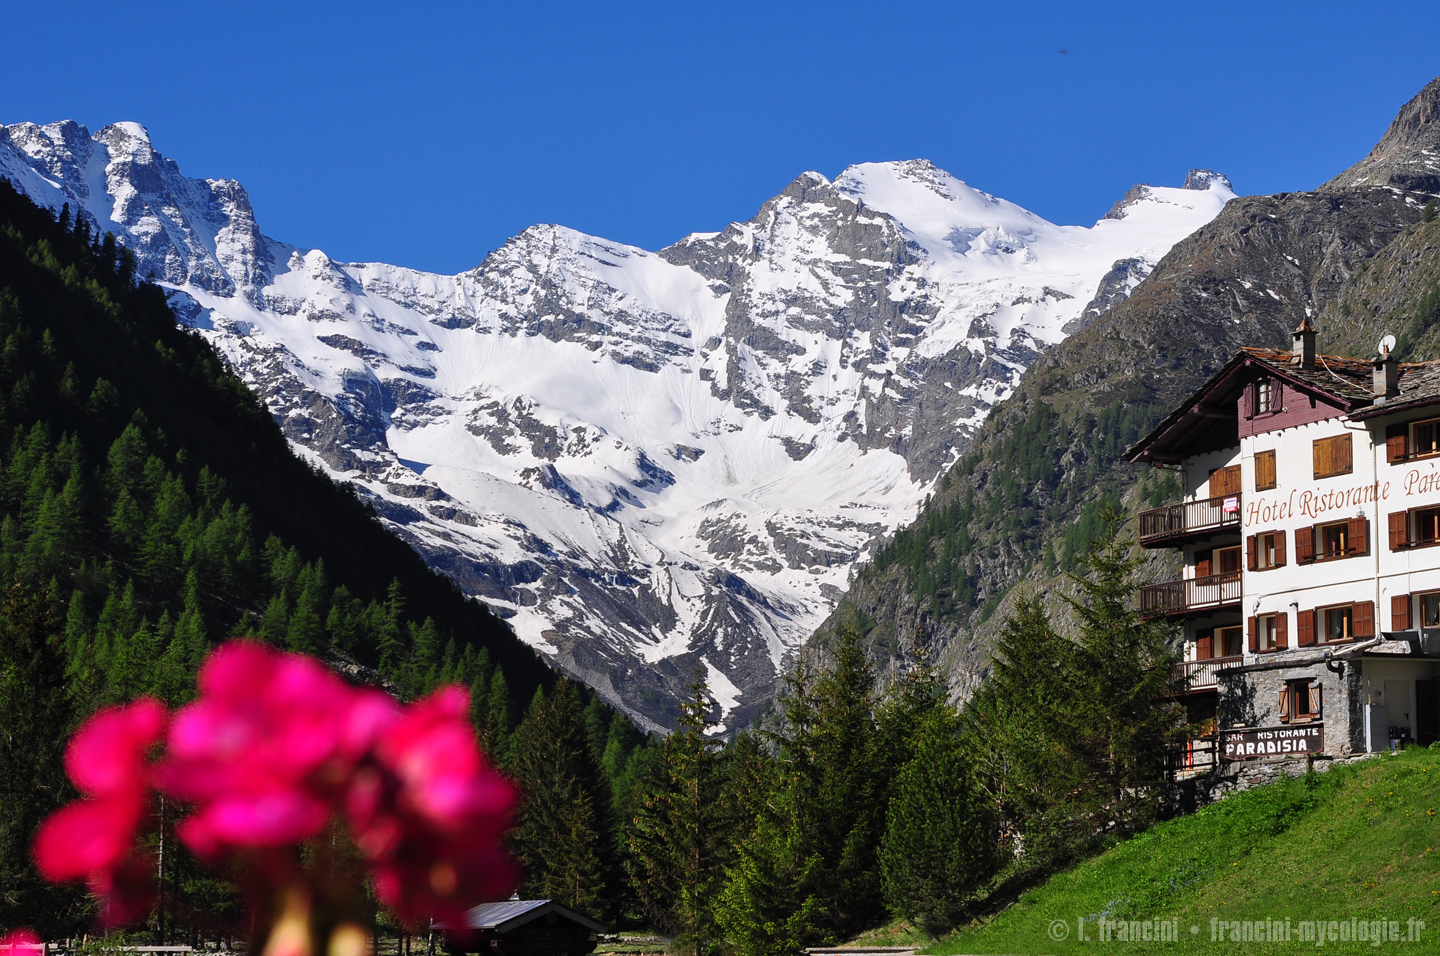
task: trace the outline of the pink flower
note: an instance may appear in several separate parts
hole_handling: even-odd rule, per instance
[[[20,928],[0,937],[0,956],[40,956],[44,953],[43,944],[39,937],[33,930],[26,928]]]
[[[254,642],[233,641],[217,649],[203,665],[199,677],[200,699],[180,710],[171,726],[161,784],[167,793],[199,803],[198,811],[181,826],[180,837],[201,856],[212,856],[224,846],[278,846],[301,841],[318,833],[327,821],[334,783],[347,775],[353,760],[342,749],[356,692],[312,658],[283,653]]]
[[[71,741],[66,753],[66,768],[73,782],[88,796],[55,812],[42,825],[35,838],[34,853],[41,874],[53,881],[85,879],[96,893],[107,895],[117,883],[117,874],[128,871],[142,855],[135,848],[135,834],[147,811],[148,771],[145,752],[161,738],[167,714],[162,704],[152,699],[143,699],[128,705],[103,709],[84,724]],[[131,907],[123,906],[107,912],[107,920],[122,921],[130,915]],[[148,887],[148,880],[138,885]]]
[[[509,892],[519,875],[504,853],[501,842],[517,797],[513,786],[486,762],[468,722],[468,696],[463,689],[449,686],[411,705],[380,734],[374,750],[379,768],[362,770],[352,780],[346,808],[357,843],[370,860],[377,896],[405,922],[414,924],[431,917],[455,923],[471,905]]]

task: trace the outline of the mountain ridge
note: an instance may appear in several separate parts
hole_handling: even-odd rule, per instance
[[[87,138],[75,123],[0,128],[0,173],[52,208],[67,200],[122,238],[165,287],[182,322],[206,336],[262,397],[297,451],[338,479],[350,482],[425,559],[506,617],[522,638],[652,727],[665,727],[691,670],[704,667],[732,726],[744,723],[766,697],[778,673],[843,591],[849,570],[912,511],[1024,369],[1074,327],[1121,300],[1173,242],[1213,216],[1234,194],[1222,176],[1191,174],[1205,189],[1143,187],[1119,215],[1089,227],[1061,226],[970,186],[924,160],[851,166],[834,179],[802,173],[749,220],[651,252],[552,225],[532,226],[456,277],[373,263],[347,263],[264,236],[243,188],[232,180],[186,180],[137,124],[114,124]]]

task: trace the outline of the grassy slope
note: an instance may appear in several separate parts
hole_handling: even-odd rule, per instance
[[[987,923],[957,932],[929,950],[938,954],[1063,954],[1115,947],[1131,952],[1230,953],[1242,948],[1266,953],[1315,947],[1315,942],[1255,943],[1209,942],[1211,919],[1239,920],[1383,918],[1405,924],[1410,916],[1425,920],[1429,928],[1412,953],[1440,950],[1440,751],[1414,750],[1252,789],[1160,826],[1042,884]],[[1181,940],[1177,943],[1105,943],[1076,941],[1077,917],[1112,919],[1179,918]],[[1069,938],[1055,943],[1047,933],[1054,920],[1067,921]],[[1367,944],[1325,943],[1324,950],[1346,952],[1372,948]]]

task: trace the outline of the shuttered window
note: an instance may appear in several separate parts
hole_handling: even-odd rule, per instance
[[[1294,533],[1297,564],[1308,564],[1314,561],[1314,529],[1311,525],[1295,529]]]
[[[1344,434],[1328,438],[1315,440],[1313,444],[1313,478],[1318,479],[1351,473],[1353,464],[1351,435]]]
[[[1297,646],[1301,647],[1314,645],[1316,641],[1315,623],[1317,612],[1313,610],[1302,610],[1297,612]]]
[[[1213,498],[1241,494],[1241,470],[1239,465],[1233,465],[1211,471],[1209,478],[1209,496]]]
[[[1352,607],[1354,636],[1358,638],[1370,638],[1374,636],[1374,602],[1358,602]]]
[[[1289,647],[1288,638],[1288,612],[1278,612],[1274,617],[1274,635],[1275,647],[1278,649],[1285,649]]]
[[[1388,515],[1388,524],[1390,547],[1392,551],[1403,549],[1408,546],[1408,512],[1393,512]]]
[[[1276,454],[1275,450],[1256,452],[1254,460],[1256,491],[1273,490],[1277,486],[1276,467]]]
[[[1279,649],[1282,645],[1278,644],[1279,630],[1277,622],[1278,614],[1266,614],[1253,618],[1256,630],[1255,648],[1259,653]]]
[[[1407,594],[1402,595],[1393,595],[1391,599],[1392,605],[1392,630],[1401,631],[1410,629],[1411,596]]]
[[[1388,426],[1386,430],[1386,444],[1387,462],[1393,464],[1405,461],[1408,455],[1407,440],[1409,426],[1404,424]]]
[[[1286,537],[1284,531],[1270,531],[1247,536],[1247,568],[1252,571],[1261,571],[1282,566],[1286,563]]]
[[[1218,629],[1217,640],[1217,646],[1218,656],[1229,657],[1237,657],[1243,654],[1243,629],[1239,626],[1232,626]]]
[[[1342,606],[1327,608],[1317,611],[1317,617],[1322,628],[1321,639],[1327,642],[1350,641],[1354,636],[1354,605],[1342,605]]]
[[[1288,681],[1280,691],[1278,715],[1281,722],[1305,722],[1318,719],[1321,715],[1320,710],[1321,694],[1319,685],[1309,679]]]
[[[1197,632],[1196,660],[1208,660],[1214,657],[1214,648],[1213,629],[1202,629]]]

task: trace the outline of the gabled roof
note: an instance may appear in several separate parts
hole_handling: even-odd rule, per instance
[[[489,930],[503,933],[517,928],[551,913],[555,913],[565,919],[578,924],[596,933],[607,933],[609,928],[603,924],[580,914],[552,900],[510,900],[499,902],[482,904],[466,911],[466,924],[470,929]]]
[[[1133,462],[1178,462],[1197,454],[1239,445],[1237,401],[1243,388],[1262,374],[1276,377],[1334,406],[1343,414],[1371,404],[1372,363],[1343,356],[1317,355],[1315,364],[1307,369],[1294,360],[1290,351],[1248,347],[1242,349],[1160,424],[1124,454],[1124,459]],[[1440,375],[1437,375],[1437,398],[1440,398]]]

